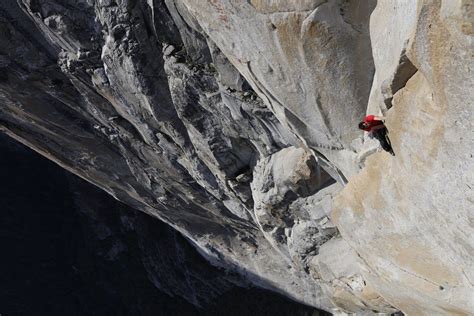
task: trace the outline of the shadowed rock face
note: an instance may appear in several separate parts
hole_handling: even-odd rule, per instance
[[[394,312],[398,309],[417,314],[450,312],[467,313],[474,308],[468,298],[472,290],[472,229],[467,220],[472,203],[472,159],[467,149],[472,147],[472,84],[468,69],[472,68],[472,8],[468,1],[314,1],[249,1],[211,0],[97,1],[21,0],[0,5],[0,119],[0,127],[8,134],[137,209],[161,219],[180,231],[213,263],[243,274],[253,283],[327,310]],[[388,114],[387,124],[396,154],[394,159],[376,151],[377,143],[363,138],[356,124],[366,114]],[[441,221],[450,234],[441,234]],[[455,183],[445,190],[447,178]],[[337,260],[343,251],[345,260]]]
[[[9,185],[0,187],[0,198],[2,202],[0,230],[2,237],[0,244],[5,255],[0,262],[1,276],[0,304],[3,312],[9,315],[37,314],[42,315],[155,315],[205,315],[214,314],[245,315],[249,314],[272,315],[277,313],[287,315],[326,315],[314,309],[291,301],[279,295],[250,286],[237,275],[210,266],[180,234],[168,226],[115,200],[99,189],[76,177],[5,136],[0,135],[0,176],[9,180]]]

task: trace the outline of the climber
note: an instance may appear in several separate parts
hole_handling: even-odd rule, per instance
[[[382,116],[367,115],[363,121],[359,123],[359,129],[363,130],[369,133],[369,138],[376,138],[380,143],[383,149],[388,152],[392,155],[395,156],[394,152],[391,145],[390,141],[387,135],[388,131],[385,125],[383,120],[386,118]]]

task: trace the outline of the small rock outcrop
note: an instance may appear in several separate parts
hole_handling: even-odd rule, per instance
[[[467,314],[474,309],[472,300],[473,280],[472,204],[473,90],[473,7],[469,0],[364,1],[202,0],[119,0],[20,0],[0,3],[0,129],[129,205],[171,225],[189,239],[211,263],[242,274],[254,284],[328,311],[366,313],[402,311],[413,315]],[[377,142],[364,138],[356,123],[366,114],[384,114],[396,157],[377,151]]]

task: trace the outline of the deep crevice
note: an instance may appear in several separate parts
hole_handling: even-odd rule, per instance
[[[384,98],[384,102],[387,110],[393,106],[392,101],[394,96],[396,92],[405,87],[407,82],[418,70],[414,65],[409,59],[406,54],[406,48],[404,48],[401,53],[399,60],[398,65],[392,77],[384,81],[381,86],[381,91]],[[405,47],[407,44],[405,42]]]

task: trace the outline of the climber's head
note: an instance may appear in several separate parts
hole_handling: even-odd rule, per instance
[[[358,126],[360,128],[358,129],[364,130],[368,128],[368,125],[364,122],[360,122]]]

